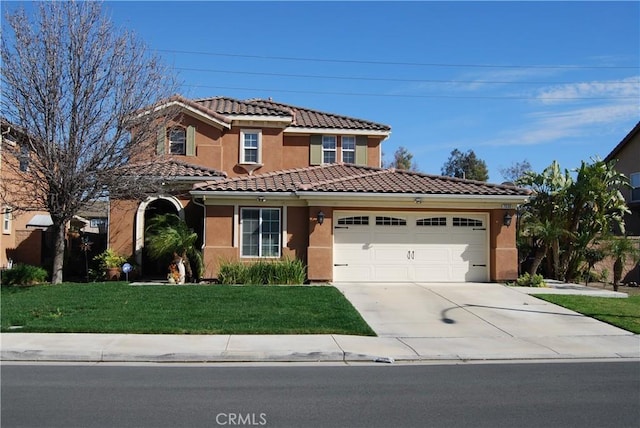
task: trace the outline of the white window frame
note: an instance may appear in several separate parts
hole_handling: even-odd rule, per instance
[[[341,136],[341,147],[342,163],[356,164],[356,136]],[[346,153],[350,154],[353,159],[349,161],[344,158]],[[345,141],[350,141],[350,147],[345,149]]]
[[[11,234],[12,226],[12,221],[13,219],[11,207],[5,205],[2,209],[2,233],[5,234]]]
[[[632,202],[640,202],[640,172],[635,172],[637,173],[631,173],[629,176],[629,180],[631,187],[632,187],[629,201]],[[636,193],[638,197],[634,199],[634,193]]]
[[[261,150],[262,152],[262,130],[256,129],[241,129],[240,134],[239,164],[262,164]],[[247,136],[252,136],[257,135],[257,147],[247,147],[245,144]],[[246,150],[256,151],[256,161],[247,161]]]
[[[169,129],[168,133],[169,145],[169,154],[174,155],[186,155],[186,129],[182,127],[174,127]],[[182,141],[178,140],[173,140],[173,132],[182,132]],[[174,148],[180,148],[181,146],[181,150],[174,150]]]
[[[240,211],[239,219],[240,223],[239,233],[240,237],[240,258],[265,258],[276,259],[281,257],[282,251],[282,210],[278,207],[242,207]],[[263,211],[278,211],[278,230],[276,234],[272,232],[274,237],[278,238],[277,255],[263,255],[263,239],[264,231],[262,230],[263,224]],[[247,211],[259,211],[258,255],[252,254],[244,254],[244,213]]]
[[[322,164],[328,164],[337,162],[337,137],[334,135],[322,135]],[[330,153],[333,153],[333,162],[327,162],[326,156]]]

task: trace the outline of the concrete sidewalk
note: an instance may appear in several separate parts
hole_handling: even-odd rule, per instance
[[[338,335],[181,335],[5,333],[0,335],[0,360],[5,361],[130,362],[390,362],[542,360],[583,359],[640,359],[640,336],[540,300],[526,294],[532,291],[494,284],[336,284],[377,333],[378,337]],[[567,286],[563,292],[589,294],[593,291]]]
[[[399,362],[515,360],[548,359],[640,359],[640,336],[631,334],[614,336],[608,335],[522,338],[512,337],[484,337],[476,338],[460,337],[438,338],[434,337],[412,338],[369,337],[338,335],[217,335],[211,336],[102,334],[68,334],[8,333],[2,335],[1,361],[132,362],[373,362]]]

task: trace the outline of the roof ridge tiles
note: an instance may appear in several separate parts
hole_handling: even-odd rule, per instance
[[[386,169],[371,167],[351,165],[337,163],[328,165],[329,166],[344,166],[353,167],[353,169],[366,170],[366,169],[371,170],[371,172],[365,173],[357,172],[355,171],[349,175],[320,181],[310,184],[302,186],[300,190],[312,190],[314,187],[339,183],[355,179],[360,179],[388,173],[392,171]]]

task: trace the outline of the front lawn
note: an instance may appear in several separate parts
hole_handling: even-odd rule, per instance
[[[179,286],[169,285],[132,286],[127,283],[107,283],[46,285],[29,287],[3,287],[1,291],[1,331],[34,332],[135,333],[162,334],[327,334],[376,335],[359,314],[337,289],[327,286],[215,286],[193,285]]]
[[[534,296],[549,302],[556,304],[585,315],[616,326],[634,333],[640,334],[640,295],[626,298],[611,298],[587,296],[575,295],[555,295],[548,294]]]

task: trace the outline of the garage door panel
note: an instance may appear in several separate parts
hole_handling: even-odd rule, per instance
[[[406,240],[407,228],[398,228],[393,231],[385,231],[383,232],[375,231],[372,238],[372,242],[378,244],[389,244],[406,245]]]
[[[334,266],[334,280],[339,281],[434,281],[441,282],[464,281],[488,281],[488,235],[486,215],[451,213],[392,213],[360,212],[342,213],[336,212],[337,216],[362,216],[371,219],[371,224],[364,224],[334,229],[334,264],[343,264],[347,266]],[[398,219],[406,220],[406,224],[393,224]]]
[[[414,261],[419,262],[427,262],[433,264],[439,263],[446,264],[450,262],[450,255],[448,250],[440,248],[434,246],[430,248],[421,248],[414,251]]]
[[[371,236],[369,231],[348,231],[337,229],[334,233],[334,243],[343,244],[358,244],[365,243],[371,241]],[[340,233],[336,232],[340,231]]]

